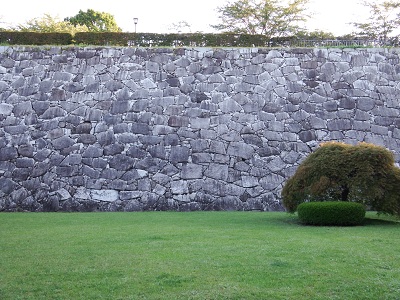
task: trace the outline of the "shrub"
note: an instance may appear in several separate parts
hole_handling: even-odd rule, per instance
[[[348,201],[360,203],[372,210],[384,213],[400,216],[400,169],[396,167],[393,153],[382,147],[371,144],[363,143],[356,145],[351,145],[335,142],[330,142],[321,145],[317,150],[309,155],[300,165],[293,176],[286,181],[282,191],[283,206],[290,212],[295,212],[298,205],[304,202],[321,201]]]
[[[10,31],[4,31],[0,33],[0,43],[8,44],[13,45],[68,45],[72,43],[72,35],[69,33],[60,33],[58,32],[50,33],[28,32]]]
[[[281,46],[297,39],[295,37],[275,38],[269,39],[264,35],[236,34],[228,33],[217,34],[199,33],[166,34],[150,33],[135,33],[113,32],[81,32],[75,34],[74,39],[77,44],[102,45],[114,45],[125,46],[129,44],[136,47],[180,47],[184,46],[203,47],[264,47]]]
[[[365,216],[366,211],[363,205],[358,203],[337,201],[328,201],[326,202],[309,202],[300,204],[297,209],[299,219],[304,224],[308,225],[331,226],[353,226],[362,224]]]

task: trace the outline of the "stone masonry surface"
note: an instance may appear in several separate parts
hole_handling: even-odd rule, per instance
[[[166,49],[120,48],[39,48],[2,46],[0,50],[0,211],[77,211],[208,210],[282,210],[280,195],[283,184],[305,157],[323,141],[368,142],[386,147],[394,152],[399,163],[400,125],[399,109],[400,89],[399,49],[221,49],[199,48]]]

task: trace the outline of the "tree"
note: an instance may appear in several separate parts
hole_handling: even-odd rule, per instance
[[[180,21],[175,23],[171,23],[168,28],[169,30],[170,31],[174,33],[179,33],[184,32],[186,33],[191,32],[191,25],[186,21],[182,20]]]
[[[83,25],[87,27],[89,31],[100,32],[121,32],[122,30],[118,26],[115,20],[113,15],[103,12],[98,12],[91,9],[88,9],[85,13],[81,9],[78,14],[72,17],[66,18],[64,20],[76,26]]]
[[[73,34],[77,32],[88,32],[88,27],[80,25],[79,26],[75,26],[70,23],[66,21],[61,20],[57,17],[53,17],[49,14],[45,14],[40,18],[36,18],[29,20],[24,24],[16,25],[18,26],[12,29],[17,31],[32,32],[44,32],[42,33],[51,32],[65,32]]]
[[[400,25],[400,1],[386,1],[379,3],[368,1],[364,1],[363,4],[370,9],[370,15],[367,22],[363,23],[353,22],[352,24],[360,30],[356,34],[361,37],[370,39],[379,40],[383,44],[387,44],[389,38],[395,29],[397,29]]]
[[[335,38],[334,34],[330,32],[326,32],[321,30],[316,30],[314,31],[299,31],[296,35],[297,37],[302,39],[317,40],[324,40],[335,39]]]
[[[298,168],[293,176],[287,180],[282,191],[283,206],[290,212],[295,212],[299,203],[315,201],[349,201],[361,203],[373,210],[394,215],[400,216],[400,169],[395,166],[393,153],[382,147],[364,143],[353,145],[335,142],[330,142],[321,145],[317,150],[308,156]]]
[[[305,6],[310,0],[290,0],[286,6],[280,5],[282,1],[274,0],[236,0],[235,2],[219,8],[217,10],[220,14],[219,18],[221,23],[217,25],[212,25],[212,27],[223,32],[251,34],[262,34],[268,37],[279,37],[293,35],[301,30],[299,23],[305,21],[307,17],[305,14],[306,7]]]

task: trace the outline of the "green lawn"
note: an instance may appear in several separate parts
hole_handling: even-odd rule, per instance
[[[188,213],[166,212],[144,212],[140,213],[0,213],[0,299],[205,299],[351,299],[400,299],[400,223],[382,219],[368,219],[365,226],[355,227],[309,227],[298,225],[296,216],[284,213],[236,212],[196,212]]]

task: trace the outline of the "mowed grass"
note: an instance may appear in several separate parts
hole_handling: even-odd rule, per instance
[[[0,299],[218,299],[400,299],[400,223],[386,219],[368,219],[365,226],[353,227],[312,227],[298,225],[296,216],[284,213],[238,212],[196,212],[188,213],[166,212],[143,212],[135,213],[0,213]],[[373,214],[368,215],[373,218],[378,218]]]

